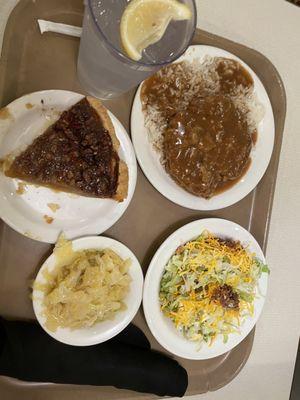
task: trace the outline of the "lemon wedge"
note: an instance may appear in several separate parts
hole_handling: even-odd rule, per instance
[[[140,60],[142,57],[142,52],[146,47],[159,41],[164,34],[171,20],[189,20],[192,16],[192,12],[186,5],[176,0],[132,0],[126,8],[122,16],[120,26],[120,31],[122,44],[128,56],[134,60]]]

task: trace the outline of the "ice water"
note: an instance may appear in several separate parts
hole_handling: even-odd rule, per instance
[[[78,61],[78,78],[85,90],[92,95],[104,99],[111,98],[129,90],[162,67],[177,58],[185,49],[189,43],[194,33],[196,16],[194,10],[195,5],[193,0],[182,1],[189,6],[193,12],[192,20],[185,21],[171,21],[162,39],[157,43],[144,50],[142,59],[138,62],[129,59],[122,48],[120,34],[120,21],[125,8],[128,3],[128,0],[87,0],[85,10],[82,35],[80,45]]]

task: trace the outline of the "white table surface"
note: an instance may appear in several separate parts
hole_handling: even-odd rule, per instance
[[[230,384],[216,392],[190,397],[190,399],[212,400],[287,400],[289,396],[299,336],[300,320],[300,267],[297,252],[300,248],[300,209],[299,205],[300,197],[300,30],[300,8],[282,0],[198,0],[198,27],[236,41],[260,51],[274,63],[282,77],[286,88],[288,103],[288,110],[274,204],[267,254],[268,262],[271,268],[270,285],[268,296],[263,314],[258,324],[253,349],[247,364],[238,376]],[[8,15],[19,0],[0,0],[0,45]]]

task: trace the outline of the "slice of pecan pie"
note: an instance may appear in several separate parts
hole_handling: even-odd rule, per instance
[[[68,110],[63,112],[59,119],[37,138],[20,154],[16,157],[5,171],[6,176],[21,179],[29,183],[35,184],[66,192],[70,192],[89,197],[112,198],[118,201],[122,201],[127,197],[128,183],[128,172],[126,164],[118,157],[119,142],[116,136],[113,124],[106,110],[100,101],[90,97],[82,99]]]

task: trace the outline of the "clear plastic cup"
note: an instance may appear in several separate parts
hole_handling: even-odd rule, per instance
[[[77,69],[78,79],[83,87],[89,94],[102,99],[107,99],[115,97],[131,89],[161,68],[175,60],[185,52],[193,37],[196,25],[196,6],[194,0],[181,0],[192,10],[192,19],[184,21],[171,21],[162,39],[157,43],[144,50],[142,60],[134,61],[127,56],[122,48],[120,34],[120,21],[125,8],[128,4],[128,0],[86,0],[82,35],[80,45]]]

